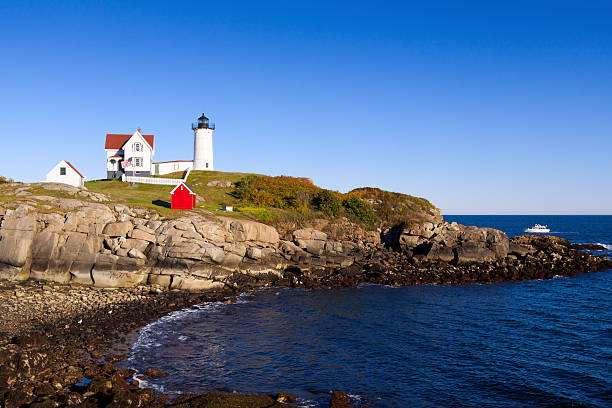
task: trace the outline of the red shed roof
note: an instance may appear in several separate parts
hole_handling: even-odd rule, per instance
[[[171,196],[177,190],[179,186],[185,186],[189,193],[193,195],[197,195],[196,194],[185,182],[180,182],[171,192]]]
[[[105,149],[119,149],[134,135],[130,134],[106,134],[106,138]],[[154,135],[142,135],[148,144],[154,149]]]
[[[84,178],[84,176],[69,162],[64,160],[66,163],[67,164],[81,177]]]

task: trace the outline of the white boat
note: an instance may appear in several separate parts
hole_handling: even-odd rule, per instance
[[[530,233],[550,233],[550,229],[545,225],[535,224],[533,227],[525,229],[524,233],[525,232]]]

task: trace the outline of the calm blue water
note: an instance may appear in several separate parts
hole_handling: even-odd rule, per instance
[[[283,390],[296,394],[302,406],[327,406],[330,390],[339,389],[350,393],[356,406],[386,407],[543,407],[576,403],[594,407],[612,407],[612,270],[570,278],[489,285],[390,287],[365,284],[355,289],[322,289],[314,291],[272,288],[240,296],[238,302],[231,304],[209,303],[167,316],[143,329],[128,364],[142,372],[148,367],[160,368],[168,373],[167,377],[154,380],[151,385],[168,392],[213,391],[272,393]],[[535,223],[548,223],[552,230],[575,242],[612,244],[612,217],[601,218],[456,216],[446,218],[466,224],[499,227],[511,235]]]

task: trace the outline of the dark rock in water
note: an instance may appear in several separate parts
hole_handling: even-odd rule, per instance
[[[153,403],[155,399],[155,395],[152,389],[135,389],[131,390],[122,390],[114,394],[110,406],[121,407],[132,407],[136,408],[137,407],[150,406],[151,403]]]
[[[254,395],[221,394],[217,393],[208,393],[204,394],[184,394],[172,401],[172,406],[178,408],[255,408],[280,408],[295,407],[294,405],[290,405],[278,402],[270,396]]]
[[[109,394],[113,387],[113,384],[111,380],[105,377],[100,376],[93,379],[88,386],[87,391],[96,394],[100,393],[103,394]]]
[[[287,393],[283,392],[279,392],[276,396],[275,400],[278,402],[285,403],[292,403],[296,401],[296,397],[294,395]]]
[[[597,244],[571,244],[570,248],[577,250],[599,251],[605,251],[609,250],[609,249],[601,245]]]
[[[329,405],[329,408],[354,408],[350,404],[350,399],[348,395],[344,392],[340,391],[333,391],[332,394]]]
[[[165,377],[167,374],[161,370],[156,369],[152,368],[147,368],[146,371],[146,375],[150,377],[154,377],[158,378]]]

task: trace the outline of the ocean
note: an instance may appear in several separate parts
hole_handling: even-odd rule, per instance
[[[356,407],[540,407],[563,406],[612,407],[612,270],[570,278],[482,285],[418,286],[397,288],[365,284],[353,289],[341,288],[313,290],[270,288],[241,295],[235,303],[210,302],[168,315],[142,329],[127,364],[142,373],[150,366],[166,371],[167,377],[147,380],[146,385],[171,393],[212,391],[273,394],[280,391],[296,394],[299,405],[306,407],[326,407],[332,390],[347,391]],[[600,243],[612,250],[612,216],[445,216],[445,220],[464,224],[499,228],[512,237],[535,223],[548,224],[552,234],[580,243]]]

